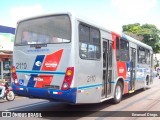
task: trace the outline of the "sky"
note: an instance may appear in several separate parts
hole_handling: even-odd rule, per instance
[[[81,16],[90,20],[94,21],[94,23],[107,29],[120,32],[122,31],[122,26],[124,25],[137,23],[144,24],[149,23],[147,24],[152,24],[156,25],[157,28],[160,29],[160,0],[0,0],[1,1],[0,6],[0,25],[3,25],[12,27],[16,27],[17,21],[18,21],[25,18],[31,17],[37,15],[47,14],[59,12],[73,12],[78,15],[76,16]]]

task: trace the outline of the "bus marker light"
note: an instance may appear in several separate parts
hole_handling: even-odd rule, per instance
[[[16,88],[16,90],[25,90],[22,88]]]
[[[84,90],[78,90],[78,93],[80,93],[84,92]]]
[[[99,90],[100,88],[101,87],[96,87],[96,90]]]
[[[20,88],[16,88],[16,90],[20,90]]]
[[[22,88],[20,88],[20,90],[25,90]]]
[[[53,92],[53,94],[63,95],[62,94],[62,92]]]
[[[62,92],[58,92],[59,95],[62,95]]]
[[[86,92],[87,96],[89,93],[90,92]]]
[[[58,92],[53,92],[53,94],[58,94]]]
[[[18,84],[18,80],[16,79],[15,78],[15,83]]]

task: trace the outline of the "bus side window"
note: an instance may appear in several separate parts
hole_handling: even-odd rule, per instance
[[[146,48],[144,48],[140,46],[139,45],[138,52],[138,63],[140,63],[145,64],[146,62],[145,49]]]
[[[89,46],[85,43],[81,43],[80,46],[80,57],[83,59],[87,58],[88,54],[87,56],[87,46]]]
[[[79,41],[82,42],[89,43],[89,27],[84,25],[81,25],[80,23],[79,30]]]
[[[129,61],[129,42],[126,40],[121,38],[120,41],[120,55],[121,59],[120,57],[121,61]]]
[[[88,26],[86,25],[80,24],[79,27],[79,54],[81,59],[100,59],[101,54],[100,49],[100,33],[99,29],[91,27],[92,26]]]
[[[79,28],[79,53],[81,58],[83,59],[87,59],[88,57],[88,51],[89,37],[89,27],[84,25],[81,25],[80,23]]]
[[[150,64],[150,52],[147,48],[146,50],[146,63],[149,64]]]
[[[120,60],[120,56],[119,43],[119,39],[120,38],[116,37],[116,58],[118,62]]]
[[[106,49],[107,45],[107,42],[103,42],[103,66],[105,69],[106,65],[106,55],[107,47]]]

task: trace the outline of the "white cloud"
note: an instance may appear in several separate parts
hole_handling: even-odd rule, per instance
[[[16,22],[11,21],[13,20],[5,19],[1,19],[0,21],[0,25],[11,27],[15,27],[14,28],[16,27]]]
[[[25,18],[31,17],[37,15],[39,15],[43,13],[43,9],[41,5],[37,4],[38,5],[28,6],[17,6],[10,9],[10,13],[12,24],[14,24],[15,27],[17,22],[18,21]]]
[[[158,20],[159,18],[159,16],[156,11],[157,11],[158,7],[159,7],[158,0],[111,0],[110,9],[111,12],[112,10],[110,17],[111,18],[110,21],[111,27],[112,25],[114,29],[118,28],[116,29],[122,30],[122,26],[126,24],[131,24],[135,23],[146,24],[144,23],[152,24],[156,25],[159,29],[159,25],[160,25]]]
[[[156,1],[158,0],[112,0],[111,5],[113,5],[118,12],[122,14],[122,13],[127,16],[137,16],[149,14],[147,13],[151,11],[155,8],[153,7],[156,7],[158,2]]]

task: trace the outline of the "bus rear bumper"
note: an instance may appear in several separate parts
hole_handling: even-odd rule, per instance
[[[30,87],[22,86],[18,86],[13,83],[12,84],[12,88],[14,93],[20,96],[30,97],[44,99],[48,99],[52,101],[59,101],[66,102],[74,104],[76,103],[76,98],[77,88],[71,88],[67,90],[59,90],[44,88],[38,88]]]

